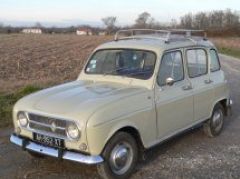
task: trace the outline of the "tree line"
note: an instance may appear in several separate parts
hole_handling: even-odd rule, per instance
[[[229,28],[235,28],[239,27],[239,14],[236,12],[234,12],[229,9],[225,10],[227,11],[217,10],[219,11],[205,12],[200,12],[194,15],[191,13],[184,15],[181,19],[180,25],[183,27],[187,28],[202,29],[210,29]]]
[[[189,13],[185,15],[180,18],[180,22],[178,26],[181,28],[194,29],[202,29],[208,31],[212,36],[215,35],[236,35],[240,36],[240,16],[239,12],[235,12],[230,10],[231,9],[224,10],[226,11],[220,10],[208,12],[200,12],[195,14]]]
[[[138,15],[133,25],[122,27],[116,25],[118,20],[116,16],[105,17],[101,19],[105,27],[106,28],[101,28],[91,27],[87,25],[83,26],[73,26],[64,28],[52,27],[47,28],[42,26],[40,23],[36,23],[34,27],[40,28],[46,33],[75,33],[79,27],[84,27],[91,28],[95,32],[105,30],[109,34],[114,34],[117,30],[121,29],[132,28],[140,28],[144,29],[148,28],[155,29],[168,29],[172,28],[191,29],[199,29],[206,30],[210,36],[218,35],[233,36],[240,36],[240,16],[239,12],[233,11],[229,9],[225,10],[217,10],[209,12],[199,12],[195,14],[189,13],[182,16],[179,21],[173,18],[170,23],[163,23],[152,17],[152,15],[148,12],[144,12]],[[6,27],[0,23],[0,33],[16,33],[20,32],[23,27],[12,27],[8,26]]]
[[[217,36],[221,35],[230,36],[240,36],[240,16],[239,12],[236,12],[228,9],[226,10],[217,10],[209,12],[199,12],[195,14],[190,13],[186,14],[181,17],[179,23],[176,19],[172,19],[169,24],[164,24],[157,20],[152,17],[150,13],[146,12],[141,13],[135,21],[135,24],[128,28],[139,28],[146,29],[144,28],[161,29],[172,29],[170,28],[179,29],[194,29],[199,30],[199,29],[207,31],[210,36]],[[107,28],[110,34],[114,29],[118,29],[116,25],[117,17],[109,17],[102,20],[105,21],[105,19],[112,19],[111,23],[104,22]]]

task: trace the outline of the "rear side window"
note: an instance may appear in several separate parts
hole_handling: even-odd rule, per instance
[[[189,77],[192,78],[197,77],[202,75],[207,74],[207,55],[205,50],[201,49],[190,49],[192,50],[187,50],[187,62]]]
[[[158,83],[160,86],[164,86],[166,82],[166,79],[170,77],[174,79],[174,82],[180,81],[184,79],[184,75],[183,62],[182,55],[181,51],[175,51],[173,52],[168,52],[164,54],[162,59],[158,76]]]
[[[216,51],[217,50],[211,49],[210,51],[211,63],[211,67],[210,65],[211,72],[217,71],[220,70],[220,64],[218,55]]]

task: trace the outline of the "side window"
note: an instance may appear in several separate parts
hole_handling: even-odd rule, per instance
[[[210,65],[211,72],[217,71],[220,70],[220,64],[218,55],[216,51],[217,50],[211,49],[210,51],[211,63],[211,67]]]
[[[181,51],[176,51],[172,52],[168,52],[165,54],[164,54],[162,59],[158,76],[158,83],[160,86],[164,86],[166,83],[166,79],[170,77],[174,79],[174,82],[180,81],[184,79],[184,73],[183,64],[183,60]]]
[[[201,49],[193,49],[191,50],[187,50],[187,62],[189,77],[192,78],[197,77],[202,75],[207,74],[207,64],[208,66],[207,59],[207,55],[205,50]]]

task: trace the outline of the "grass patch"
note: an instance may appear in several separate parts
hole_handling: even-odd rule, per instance
[[[219,52],[224,54],[232,56],[240,59],[240,49],[232,49],[224,47],[218,47]]]
[[[12,124],[12,112],[14,104],[21,98],[27,95],[42,89],[42,88],[35,86],[27,86],[13,93],[9,94],[0,94],[0,127],[6,127]]]

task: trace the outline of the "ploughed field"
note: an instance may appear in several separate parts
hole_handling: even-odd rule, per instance
[[[61,83],[65,81],[70,81],[76,79],[89,55],[95,47],[104,42],[112,39],[112,37],[98,36],[88,36],[66,35],[31,35],[15,34],[13,35],[0,35],[0,92],[8,92],[30,84],[33,85],[35,84],[45,86]]]

